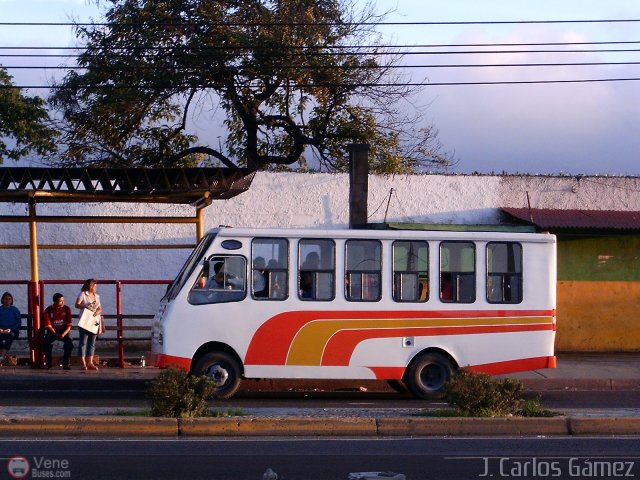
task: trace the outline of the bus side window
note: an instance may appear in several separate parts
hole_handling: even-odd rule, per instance
[[[381,275],[382,263],[381,252],[382,250],[380,241],[374,240],[347,240],[345,245],[346,251],[345,294],[347,300],[352,301],[379,301],[381,298]]]
[[[215,256],[205,261],[199,275],[188,296],[188,301],[193,304],[204,304],[239,301],[245,298],[246,291],[246,259],[241,256]]]
[[[449,303],[473,303],[476,299],[475,247],[474,242],[451,241],[440,243],[440,300]]]
[[[255,238],[252,242],[252,286],[251,290],[252,296],[255,300],[282,300],[286,299],[288,294],[289,262],[289,245],[287,239],[277,238]]]
[[[301,300],[332,301],[335,297],[335,244],[333,240],[323,239],[301,239],[298,244],[299,250],[298,258],[299,258],[299,297]]]
[[[395,302],[426,302],[428,298],[428,243],[424,241],[396,241],[393,245],[393,297]]]
[[[512,242],[492,242],[487,244],[487,301],[491,303],[520,303],[522,299],[522,245]]]

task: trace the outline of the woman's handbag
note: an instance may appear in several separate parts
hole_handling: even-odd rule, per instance
[[[79,319],[78,326],[94,334],[98,333],[100,327],[101,315],[94,315],[93,311],[85,307]]]
[[[105,333],[106,332],[106,328],[103,315],[100,315],[100,323],[98,333],[98,335],[101,335]]]

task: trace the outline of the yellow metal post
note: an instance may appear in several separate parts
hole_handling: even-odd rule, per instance
[[[196,213],[196,239],[198,243],[203,237],[204,235],[204,207],[200,208],[197,208]]]
[[[31,284],[30,293],[31,297],[29,302],[32,307],[33,325],[32,333],[30,339],[30,349],[31,363],[32,367],[41,367],[43,364],[43,357],[41,332],[40,305],[40,292],[39,277],[38,254],[37,227],[36,202],[35,198],[29,198],[29,218],[30,240],[31,276]]]
[[[31,274],[31,279],[36,285],[39,281],[38,252],[37,232],[36,209],[36,202],[34,198],[29,199],[29,219],[30,241]]]

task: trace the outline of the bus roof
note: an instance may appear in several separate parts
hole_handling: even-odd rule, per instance
[[[324,238],[341,239],[354,238],[399,239],[468,240],[501,241],[509,240],[524,242],[547,243],[555,243],[556,236],[548,233],[529,233],[505,231],[470,231],[448,230],[420,230],[416,229],[408,230],[391,229],[385,230],[380,229],[298,228],[258,228],[221,226],[210,231],[224,238],[271,237],[296,238]]]

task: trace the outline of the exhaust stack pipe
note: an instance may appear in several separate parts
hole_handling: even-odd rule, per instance
[[[349,228],[366,228],[368,220],[367,217],[368,193],[368,175],[369,171],[368,164],[368,154],[370,147],[368,144],[352,144],[348,146],[350,172],[349,209]]]

